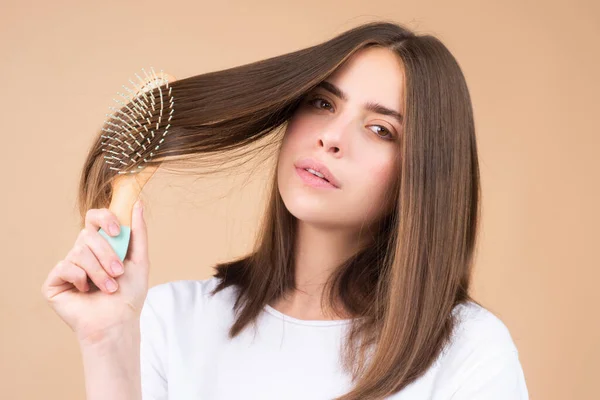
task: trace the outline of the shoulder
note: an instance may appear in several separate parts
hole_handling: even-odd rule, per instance
[[[508,328],[498,315],[475,303],[469,302],[457,306],[453,312],[456,316],[457,322],[449,343],[444,349],[440,358],[440,373],[444,379],[452,385],[453,399],[471,398],[481,396],[491,399],[528,399],[523,371],[519,358],[519,351]]]
[[[224,290],[211,297],[211,293],[218,283],[216,278],[212,277],[204,280],[183,280],[167,282],[151,287],[148,291],[140,314],[140,359],[143,396],[154,398],[167,398],[169,374],[169,365],[177,365],[177,362],[171,362],[171,356],[174,352],[175,346],[191,347],[196,340],[203,338],[202,333],[197,327],[202,326],[210,327],[208,337],[214,333],[212,322],[219,320],[215,317],[223,314],[221,304],[226,304],[228,291]],[[210,318],[209,323],[201,324]]]
[[[499,316],[474,302],[467,302],[457,306],[453,312],[456,317],[457,323],[451,339],[452,341],[451,346],[455,349],[465,349],[469,351],[476,351],[482,356],[492,356],[499,353],[518,352],[518,350],[511,334],[507,326]]]
[[[182,280],[165,282],[152,287],[148,291],[142,311],[142,318],[147,317],[159,318],[168,323],[175,319],[193,314],[196,314],[204,308],[219,303],[229,302],[232,294],[232,288],[230,287],[212,296],[212,292],[219,282],[218,278],[211,277],[200,280]]]
[[[206,296],[216,285],[218,283],[216,277],[211,277],[200,280],[183,280],[171,281],[159,284],[149,288],[146,300],[151,303],[170,302],[187,302],[196,300],[198,296]]]

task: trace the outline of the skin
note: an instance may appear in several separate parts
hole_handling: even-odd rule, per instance
[[[317,88],[310,92],[289,123],[283,141],[277,167],[277,183],[286,208],[299,220],[295,246],[296,291],[270,305],[279,311],[299,319],[320,320],[352,318],[346,314],[336,316],[320,307],[323,285],[336,265],[351,255],[360,247],[368,245],[370,239],[367,228],[390,210],[396,199],[385,200],[384,193],[396,180],[402,125],[396,118],[365,110],[364,103],[372,100],[400,113],[403,109],[404,81],[401,59],[389,49],[377,48],[361,49],[325,80],[340,88],[349,99],[343,100],[324,88]],[[306,157],[311,157],[324,163],[341,184],[337,190],[310,187],[302,181],[295,170],[294,162]]]

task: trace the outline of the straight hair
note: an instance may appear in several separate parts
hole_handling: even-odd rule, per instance
[[[191,167],[202,167],[193,174],[215,173],[228,164],[235,168],[245,164],[250,156],[254,159],[266,149],[279,150],[282,132],[307,94],[359,50],[373,46],[387,48],[399,57],[405,77],[403,133],[398,155],[400,160],[396,183],[387,189],[395,207],[375,226],[371,244],[358,250],[335,269],[325,287],[322,306],[349,312],[353,317],[340,357],[341,366],[352,377],[353,389],[335,400],[382,399],[399,391],[424,374],[450,341],[457,322],[455,306],[470,301],[477,303],[469,294],[480,209],[480,178],[472,106],[466,82],[457,61],[441,41],[430,35],[418,35],[401,25],[386,20],[356,26],[320,44],[282,55],[219,71],[200,74],[170,83],[175,97],[175,110],[168,135],[150,163],[182,170]],[[295,290],[293,245],[295,236],[296,219],[284,206],[273,170],[265,210],[252,251],[242,257],[215,265],[215,276],[220,280],[212,295],[230,286],[236,287],[235,320],[228,333],[231,339],[256,320],[266,305]],[[112,193],[112,183],[117,175],[103,162],[99,136],[89,151],[80,179],[78,203],[82,222],[88,209],[108,207]]]

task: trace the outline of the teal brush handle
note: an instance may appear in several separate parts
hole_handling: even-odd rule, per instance
[[[98,231],[109,243],[118,256],[121,261],[123,261],[126,255],[128,250],[131,233],[131,229],[129,226],[121,225],[119,234],[116,236],[111,236],[108,234],[101,228]]]

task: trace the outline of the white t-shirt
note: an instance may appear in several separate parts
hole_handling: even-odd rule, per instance
[[[349,327],[349,320],[301,320],[286,315],[267,305],[259,317],[256,331],[250,326],[233,339],[228,339],[228,331],[234,320],[233,307],[235,288],[230,286],[212,297],[209,293],[218,284],[218,278],[213,277],[203,280],[183,280],[164,283],[150,288],[141,315],[141,367],[143,400],[329,400],[351,390],[350,378],[341,370],[338,359],[344,331]],[[528,400],[528,393],[517,349],[506,326],[494,314],[473,303],[454,308],[462,317],[452,342],[424,375],[388,399],[393,400]]]

